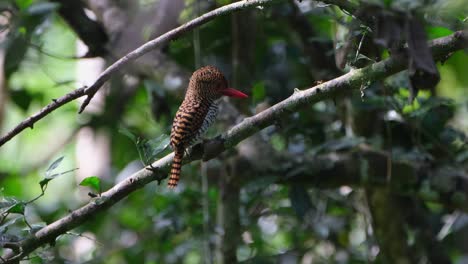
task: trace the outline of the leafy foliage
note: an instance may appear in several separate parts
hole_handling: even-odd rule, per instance
[[[16,245],[15,248],[20,246],[16,244],[29,234],[33,234],[45,226],[43,223],[30,224],[27,219],[26,212],[26,208],[31,206],[40,198],[44,196],[49,182],[58,176],[68,173],[75,170],[71,170],[59,173],[53,173],[53,171],[59,167],[64,158],[63,155],[50,164],[45,173],[45,176],[39,183],[41,190],[41,194],[28,201],[19,200],[13,197],[4,196],[3,193],[0,197],[0,243],[3,247],[8,248],[12,245]],[[23,229],[19,229],[22,225]]]

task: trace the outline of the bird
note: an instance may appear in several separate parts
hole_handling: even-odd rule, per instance
[[[208,65],[200,68],[193,73],[190,79],[183,101],[175,115],[172,126],[170,137],[170,145],[174,152],[174,157],[171,166],[168,183],[168,187],[172,189],[176,187],[180,178],[182,162],[186,149],[200,139],[201,137],[214,122],[218,111],[218,105],[222,96],[242,98],[247,98],[248,96],[240,91],[229,87],[226,78],[220,70],[213,66]]]

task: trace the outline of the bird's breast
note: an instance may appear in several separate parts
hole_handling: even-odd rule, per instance
[[[201,101],[195,102],[188,100],[184,100],[184,101],[177,112],[173,122],[171,133],[171,145],[173,149],[180,148],[186,148],[198,140],[214,122],[218,109],[218,101]]]

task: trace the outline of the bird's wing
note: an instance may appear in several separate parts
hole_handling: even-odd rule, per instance
[[[201,128],[209,109],[209,106],[198,103],[190,103],[184,102],[179,109],[175,116],[172,128],[171,135],[171,144],[173,148],[179,147],[184,149],[189,146],[189,145],[197,135],[197,133]]]

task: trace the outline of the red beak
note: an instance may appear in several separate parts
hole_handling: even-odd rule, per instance
[[[246,98],[249,96],[235,89],[231,88],[221,89],[221,94],[225,95],[225,96],[241,98]]]

